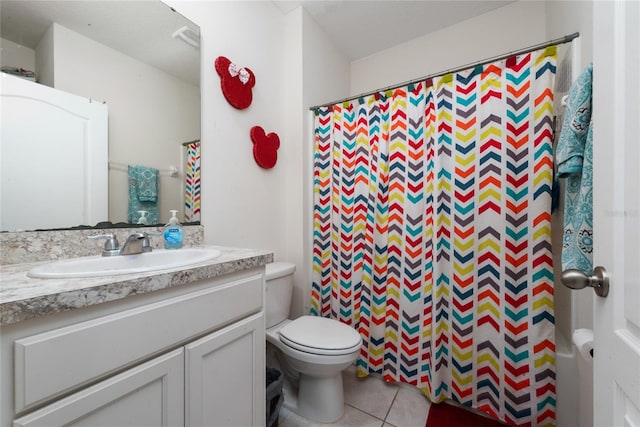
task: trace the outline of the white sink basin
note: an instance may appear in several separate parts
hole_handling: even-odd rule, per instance
[[[96,256],[57,261],[35,267],[26,274],[31,278],[74,278],[99,277],[164,270],[193,265],[216,258],[220,255],[220,251],[215,249],[190,248],[175,250],[157,250],[149,253],[108,257]]]

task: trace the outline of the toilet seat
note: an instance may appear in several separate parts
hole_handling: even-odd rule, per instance
[[[285,325],[280,331],[280,341],[289,346],[300,351],[321,355],[343,355],[352,353],[359,350],[361,343],[361,338],[358,332],[352,328],[336,320],[315,316],[302,316]]]

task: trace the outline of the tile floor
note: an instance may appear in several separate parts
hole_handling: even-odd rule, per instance
[[[345,412],[343,417],[335,423],[325,424],[314,422],[299,416],[289,409],[295,404],[295,398],[287,387],[284,388],[285,402],[280,412],[278,427],[346,426],[376,427],[421,427],[425,426],[430,403],[420,390],[409,385],[384,382],[379,376],[373,375],[363,378],[357,378],[355,374],[355,367],[351,367],[343,372],[343,381],[345,405]]]

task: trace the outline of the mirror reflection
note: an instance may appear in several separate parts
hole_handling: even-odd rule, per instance
[[[165,224],[174,208],[183,222],[199,222],[200,55],[198,27],[160,1],[21,1],[3,0],[0,4],[2,86],[2,145],[1,231],[64,228],[101,223]]]

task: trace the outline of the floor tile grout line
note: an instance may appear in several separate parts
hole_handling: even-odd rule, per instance
[[[377,416],[367,412],[351,404],[346,403],[343,405],[348,406],[366,415],[376,419],[380,421],[384,424],[385,422],[385,420],[380,418]]]
[[[389,415],[397,397],[399,392],[399,387],[397,387],[395,391],[395,393],[390,405],[389,406],[385,414],[383,422],[386,423]]]

